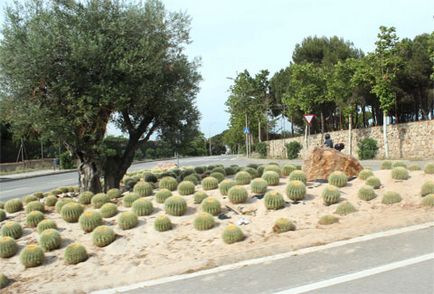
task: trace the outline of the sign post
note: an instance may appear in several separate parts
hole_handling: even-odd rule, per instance
[[[303,116],[307,123],[305,129],[305,146],[306,146],[305,150],[306,152],[309,146],[309,139],[308,139],[310,135],[310,127],[312,123],[314,117],[316,117],[316,115],[314,114],[304,114]]]

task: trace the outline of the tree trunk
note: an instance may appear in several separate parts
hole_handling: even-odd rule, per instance
[[[322,111],[320,112],[321,120],[321,145],[324,141],[324,116]]]
[[[349,154],[352,155],[352,114],[349,114],[349,126],[348,131],[349,129],[348,138],[348,146]]]
[[[258,121],[258,142],[262,142],[261,139],[261,123],[259,119]]]
[[[90,191],[95,194],[101,192],[101,189],[100,174],[98,170],[96,162],[91,160],[84,160],[82,161],[81,161],[79,166],[80,186],[80,190],[81,192],[86,191]]]
[[[386,159],[389,158],[388,146],[387,131],[387,112],[385,111],[383,111],[383,131],[384,149],[384,155]]]

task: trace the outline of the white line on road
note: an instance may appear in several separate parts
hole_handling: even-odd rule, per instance
[[[306,285],[286,290],[280,292],[276,292],[276,294],[295,294],[304,293],[339,284],[363,278],[385,272],[415,264],[429,260],[434,259],[434,253],[430,253],[432,254],[428,254],[391,263],[358,272],[337,277]]]

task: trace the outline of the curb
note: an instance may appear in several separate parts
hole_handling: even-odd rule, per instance
[[[17,178],[1,178],[0,176],[0,183],[7,182],[22,180],[32,178],[47,176],[53,175],[70,173],[78,171],[75,169],[73,170],[67,170],[56,172],[52,172],[48,173],[25,176]]]

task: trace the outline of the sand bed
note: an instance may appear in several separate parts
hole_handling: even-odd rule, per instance
[[[195,215],[200,209],[199,205],[193,204],[193,196],[184,196],[187,200],[189,207],[187,214],[180,217],[170,217],[175,226],[174,230],[161,233],[154,230],[153,223],[157,215],[164,214],[163,205],[153,201],[155,211],[151,216],[141,217],[138,227],[127,231],[120,230],[116,224],[116,217],[105,220],[106,224],[112,225],[118,236],[117,240],[105,248],[98,248],[92,244],[91,235],[83,232],[78,223],[70,224],[63,221],[56,212],[47,213],[46,217],[55,220],[64,239],[61,249],[46,253],[45,263],[39,267],[27,269],[19,263],[19,254],[9,259],[1,259],[0,271],[15,281],[1,293],[80,293],[100,289],[119,286],[165,276],[190,272],[235,262],[240,260],[286,252],[299,248],[313,246],[394,228],[434,221],[434,209],[421,207],[420,188],[425,181],[434,179],[434,175],[427,175],[420,171],[410,171],[411,179],[404,181],[391,180],[390,170],[374,172],[382,181],[383,187],[377,190],[377,198],[367,202],[358,199],[357,192],[364,182],[356,179],[348,183],[346,187],[340,189],[342,193],[342,200],[349,200],[359,211],[346,216],[339,216],[339,223],[327,226],[318,225],[318,220],[322,215],[333,214],[338,204],[325,207],[320,196],[323,185],[308,190],[305,200],[297,204],[287,203],[285,208],[277,211],[267,211],[262,201],[251,197],[247,203],[234,206],[239,210],[250,211],[251,215],[236,215],[230,212],[231,219],[217,220],[216,227],[208,231],[197,231],[191,226]],[[221,239],[222,231],[228,223],[236,223],[240,217],[246,218],[250,223],[241,227],[247,238],[243,242],[227,245]],[[76,265],[65,265],[63,258],[65,247],[75,241],[82,243],[91,255],[87,261]],[[273,233],[272,227],[278,217],[287,217],[297,225],[296,231],[279,234]],[[384,191],[395,191],[400,193],[403,199],[400,203],[389,205],[382,204],[381,199]],[[38,241],[35,229],[27,228],[23,237],[18,240],[21,249],[24,245]],[[284,193],[287,179],[281,178],[280,185],[268,188]],[[220,195],[218,190],[206,192],[222,201],[223,206],[228,202],[227,198]],[[25,213],[21,211],[10,218],[24,223]],[[119,204],[120,211],[130,210]]]

